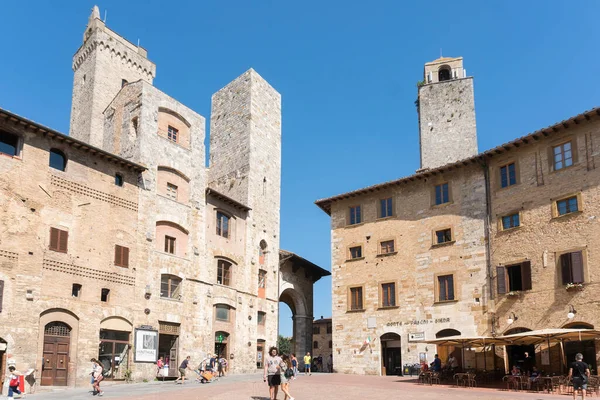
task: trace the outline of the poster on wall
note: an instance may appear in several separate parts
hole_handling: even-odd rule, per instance
[[[541,352],[541,361],[542,365],[550,365],[549,352],[549,350],[547,349],[543,349]]]
[[[135,341],[134,362],[146,363],[156,363],[158,356],[158,330],[139,329],[135,328]]]

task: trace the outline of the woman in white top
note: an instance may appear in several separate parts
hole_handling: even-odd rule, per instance
[[[94,380],[94,390],[99,396],[103,396],[104,392],[100,390],[100,383],[103,379],[103,375],[102,374],[103,370],[102,366],[98,360],[94,360],[95,366],[93,374]]]

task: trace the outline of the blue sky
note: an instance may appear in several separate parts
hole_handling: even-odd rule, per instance
[[[281,248],[295,252],[330,271],[330,239],[329,218],[313,204],[315,200],[413,173],[419,166],[417,113],[415,108],[416,82],[422,79],[423,64],[439,57],[441,48],[444,56],[463,56],[468,75],[474,76],[479,149],[484,150],[599,105],[597,75],[600,1],[437,1],[419,2],[397,1],[285,1],[265,0],[243,1],[132,1],[103,0],[97,3],[110,28],[146,48],[157,67],[155,86],[209,118],[211,94],[252,66],[282,94],[283,114],[283,147]],[[64,132],[68,132],[72,81],[71,59],[81,42],[93,1],[34,1],[22,2],[6,0],[0,14],[0,33],[5,45],[0,61],[0,106]],[[327,278],[316,283],[314,317],[331,316],[331,280]],[[291,335],[291,312],[284,306],[280,317],[282,334]]]

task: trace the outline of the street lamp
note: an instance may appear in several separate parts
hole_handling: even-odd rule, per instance
[[[507,324],[510,325],[518,319],[514,312],[513,313],[512,311],[507,320]]]
[[[572,319],[576,316],[575,315],[577,312],[572,305],[569,305],[569,311],[567,315],[568,319]]]

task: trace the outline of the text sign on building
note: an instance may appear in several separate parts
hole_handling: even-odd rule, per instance
[[[386,323],[386,326],[390,327],[397,326],[425,325],[432,324],[446,323],[450,322],[449,316],[444,318],[426,319],[417,320],[417,319],[406,321],[391,321]]]
[[[134,362],[140,362],[155,363],[158,358],[158,331],[154,330],[139,329],[135,329],[134,358]]]
[[[416,332],[414,333],[409,333],[408,336],[408,341],[411,342],[420,341],[425,340],[425,333],[423,332]]]

